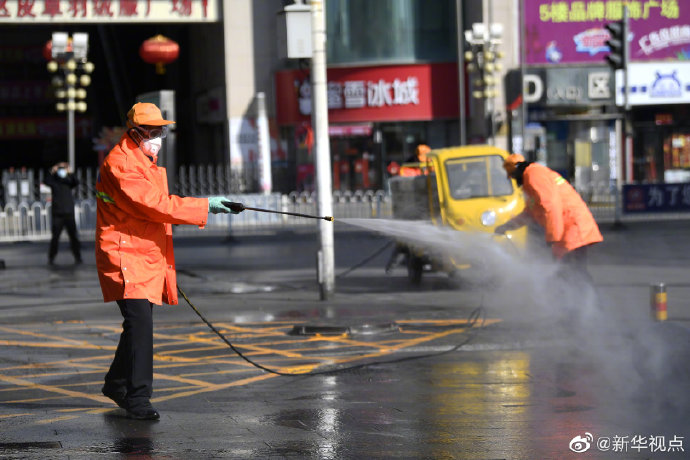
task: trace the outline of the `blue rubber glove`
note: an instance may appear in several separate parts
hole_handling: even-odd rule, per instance
[[[214,214],[225,213],[229,213],[238,214],[230,208],[224,205],[223,202],[227,202],[229,201],[226,197],[220,196],[213,196],[208,198],[209,204],[209,212]]]

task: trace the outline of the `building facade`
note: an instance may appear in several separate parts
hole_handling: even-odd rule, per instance
[[[21,168],[45,169],[66,158],[67,126],[65,113],[57,113],[43,51],[53,32],[86,32],[89,36],[89,59],[96,66],[86,100],[89,109],[76,115],[76,166],[94,169],[122,131],[126,112],[136,100],[173,97],[170,112],[175,114],[174,144],[167,145],[162,163],[172,169],[186,165],[231,164],[236,191],[257,191],[259,155],[259,136],[257,118],[257,93],[266,95],[274,190],[312,190],[313,158],[310,153],[309,62],[282,59],[277,32],[282,8],[294,2],[285,0],[113,0],[109,2],[74,2],[66,0],[0,1],[0,88],[0,151],[0,169]],[[471,99],[472,76],[465,73],[462,36],[475,23],[502,23],[504,34],[503,68],[515,67],[518,56],[516,16],[519,0],[326,0],[330,130],[334,189],[382,189],[392,162],[403,163],[422,142],[438,148],[460,142],[460,115],[464,115],[467,142],[483,142],[489,137],[486,128],[487,101]],[[180,56],[160,73],[138,55],[142,42],[160,33],[179,44]],[[498,113],[494,141],[505,146],[504,116]],[[494,99],[501,102],[503,95],[500,86]],[[460,96],[465,95],[465,105],[460,111]],[[503,104],[497,103],[495,112],[502,112]]]
[[[517,141],[528,156],[558,170],[573,183],[584,196],[593,196],[618,183],[686,182],[690,179],[688,159],[688,104],[690,100],[690,4],[674,0],[621,2],[600,0],[576,1],[524,0],[523,19],[525,92],[521,93],[519,75],[523,71],[515,69],[506,77],[507,109],[512,119],[511,127],[514,138],[521,138],[519,124],[523,100],[526,106],[525,138]],[[626,108],[626,82],[621,71],[614,72],[604,61],[609,49],[605,42],[611,37],[604,25],[624,19],[624,4],[628,7],[630,59],[628,70],[628,95]]]

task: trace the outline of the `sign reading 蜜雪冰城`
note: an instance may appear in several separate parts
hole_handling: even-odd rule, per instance
[[[525,19],[526,61],[528,65],[583,63],[601,62],[610,50],[605,43],[610,37],[604,25],[623,19],[623,5],[627,4],[631,30],[630,55],[631,61],[649,61],[663,59],[690,60],[690,2],[675,0],[630,0],[625,2],[618,0],[525,0]]]
[[[81,0],[0,0],[0,24],[5,23],[35,24],[44,23],[119,23],[146,22],[214,22],[219,21],[218,0],[111,0],[107,1]]]
[[[457,63],[426,63],[422,64],[337,68],[327,68],[327,101],[330,121],[334,123],[350,123],[384,121],[416,121],[458,117]],[[311,81],[309,72],[298,70],[284,70],[275,73],[276,91],[276,118],[279,124],[294,124],[310,121],[312,112],[311,101]]]

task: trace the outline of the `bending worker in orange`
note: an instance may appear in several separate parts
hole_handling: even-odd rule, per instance
[[[97,193],[96,263],[104,302],[116,301],[124,319],[123,328],[115,355],[102,389],[103,394],[127,411],[128,418],[155,420],[160,416],[151,404],[153,373],[153,305],[165,303],[175,305],[178,301],[171,224],[191,224],[204,228],[209,213],[235,213],[223,204],[225,197],[194,198],[169,195],[165,168],[156,166],[156,160],[168,127],[173,121],[163,119],[160,110],[153,104],[137,102],[127,114],[127,131],[106,157],[100,168],[96,187]]]
[[[521,154],[511,154],[505,160],[503,166],[508,176],[516,180],[518,185],[523,187],[526,200],[525,210],[519,215],[494,230],[503,235],[506,231],[518,228],[526,224],[529,217],[533,219],[544,228],[546,242],[550,244],[554,257],[589,279],[586,268],[587,251],[588,247],[603,240],[597,224],[587,206],[575,189],[558,173],[538,163],[527,162]]]

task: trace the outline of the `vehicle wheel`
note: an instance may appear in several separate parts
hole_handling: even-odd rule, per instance
[[[460,270],[454,269],[447,272],[449,282],[454,289],[461,289],[463,286],[463,280],[461,275]]]
[[[420,258],[412,254],[410,254],[407,259],[408,278],[411,284],[416,285],[420,285],[421,281],[423,269],[423,260]]]

